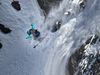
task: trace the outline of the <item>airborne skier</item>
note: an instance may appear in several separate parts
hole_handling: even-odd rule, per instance
[[[35,39],[38,38],[40,36],[40,32],[36,29],[36,25],[33,23],[30,25],[32,26],[31,29],[30,28],[27,32],[28,36],[27,35],[26,39],[31,38],[32,38],[32,35]]]

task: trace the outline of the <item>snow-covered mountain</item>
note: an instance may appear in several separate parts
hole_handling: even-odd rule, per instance
[[[100,13],[100,0],[0,0],[0,52],[0,75],[100,75],[100,46],[99,48],[100,42]],[[27,35],[27,32],[31,27],[32,22],[36,24],[36,27],[40,32],[41,35],[40,38],[42,40],[34,39],[34,37],[31,39],[26,39]]]

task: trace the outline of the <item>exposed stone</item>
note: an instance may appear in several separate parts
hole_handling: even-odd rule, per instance
[[[95,57],[93,54],[91,54],[88,56],[86,56],[84,52],[85,50],[85,46],[90,43],[91,45],[96,44],[97,40],[99,40],[99,38],[96,34],[95,37],[94,36],[93,40],[91,36],[85,43],[86,44],[83,44],[80,48],[75,51],[76,52],[72,54],[69,59],[68,66],[68,70],[70,75],[74,75],[77,71],[77,75],[82,75],[84,74],[82,73],[87,73],[84,75],[99,75],[100,73],[100,56],[99,51]],[[83,68],[83,72],[82,71],[81,72],[82,68],[80,68],[79,64],[83,59],[87,58],[88,60],[87,66],[84,70]],[[90,69],[89,67],[91,63],[92,65],[92,66]],[[92,41],[91,43],[91,38],[92,40]],[[95,58],[95,63],[94,61]]]
[[[12,30],[7,27],[6,27],[2,24],[0,24],[0,31],[5,34],[7,34],[11,32]]]
[[[51,32],[55,32],[60,29],[62,22],[60,21],[58,21],[54,24],[56,25],[53,25]]]
[[[69,73],[70,75],[74,75],[74,74],[77,70],[78,65],[82,58],[84,53],[83,53],[85,49],[85,47],[84,49],[85,45],[83,45],[78,49],[77,49],[75,53],[71,55],[70,59],[69,57],[68,67]],[[80,73],[80,75],[81,75],[81,74]]]
[[[79,2],[80,8],[84,9],[86,6],[86,4],[87,0],[80,0]]]
[[[100,42],[100,39],[99,38],[96,34],[91,43],[91,44],[95,44],[98,39],[99,39]],[[86,42],[86,44],[89,44],[92,38],[92,35]]]
[[[8,28],[5,28],[1,31],[6,34],[7,34],[11,32],[12,31]]]
[[[47,15],[49,11],[52,6],[59,5],[60,1],[63,1],[61,0],[37,0],[41,8],[42,10],[43,8],[43,12],[44,10]]]
[[[11,4],[13,8],[17,10],[18,11],[22,10],[21,9],[21,5],[20,7],[19,1],[13,1]]]
[[[3,46],[0,42],[0,50]]]

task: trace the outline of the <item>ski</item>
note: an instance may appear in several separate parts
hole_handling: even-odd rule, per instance
[[[36,48],[39,44],[39,43],[33,46],[35,47],[32,48]]]
[[[45,39],[48,34],[46,34],[45,37],[40,38],[38,39],[38,43],[33,46],[33,48],[35,48]]]

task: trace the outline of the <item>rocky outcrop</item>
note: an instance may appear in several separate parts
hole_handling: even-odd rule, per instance
[[[6,27],[2,24],[0,24],[0,31],[5,34],[7,34],[11,32],[12,30],[10,28]]]
[[[1,42],[0,44],[0,49],[1,49],[3,45],[2,44]]]
[[[48,14],[49,11],[52,6],[59,5],[60,1],[63,1],[61,0],[37,0],[41,8],[44,12],[44,13]]]
[[[94,38],[90,37],[85,43],[86,44],[83,44],[80,48],[76,50],[76,52],[71,55],[69,59],[68,66],[68,70],[70,75],[75,75],[73,74],[80,75],[85,75],[83,74],[88,75],[99,75],[100,73],[100,52],[99,51],[95,54],[97,55],[92,54],[86,55],[85,52],[86,48],[84,47],[89,44],[92,45],[96,44],[97,40],[100,41],[99,37],[95,35],[95,37]],[[84,61],[87,60],[87,63],[84,62],[82,65],[81,62]]]
[[[57,21],[52,27],[52,28],[51,32],[55,32],[59,30],[61,26],[62,22],[61,21]]]
[[[22,10],[21,9],[21,7],[19,1],[15,1],[13,0],[13,2],[11,4],[14,9],[18,11]]]

